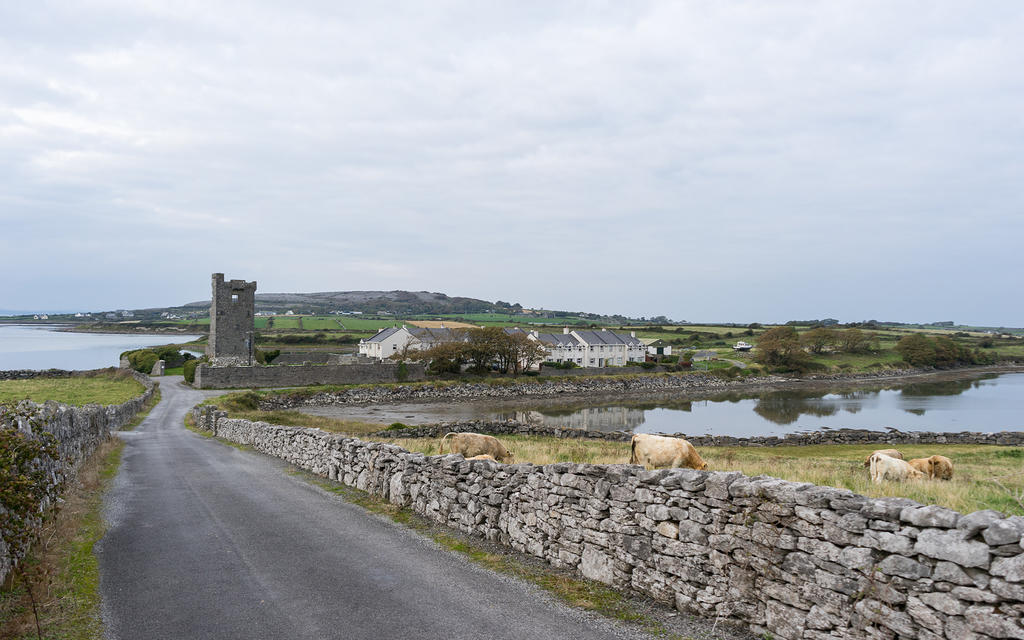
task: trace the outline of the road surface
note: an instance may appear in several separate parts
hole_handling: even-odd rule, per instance
[[[411,532],[285,473],[285,464],[252,452],[242,451],[183,429],[185,412],[209,394],[181,386],[179,377],[162,377],[162,400],[137,429],[119,434],[126,442],[121,469],[106,499],[105,512],[110,528],[95,550],[99,559],[102,613],[108,638],[126,640],[165,639],[391,639],[444,638],[528,639],[645,637],[602,618],[559,605],[531,586],[481,568]]]

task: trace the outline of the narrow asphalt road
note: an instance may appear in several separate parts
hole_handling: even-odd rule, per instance
[[[104,505],[110,528],[97,547],[103,615],[107,638],[126,640],[165,639],[322,639],[457,638],[524,639],[639,637],[600,618],[557,604],[531,586],[478,567],[420,537],[285,473],[284,465],[259,454],[242,451],[184,430],[183,418],[188,409],[208,395],[182,386],[179,378],[162,378],[162,400],[136,430],[120,434],[126,442],[121,469]]]

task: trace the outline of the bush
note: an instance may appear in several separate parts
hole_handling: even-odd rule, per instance
[[[255,349],[254,356],[257,363],[265,365],[269,365],[281,353],[279,349],[263,351],[264,350]]]
[[[158,360],[161,359],[155,351],[147,349],[143,349],[127,352],[123,355],[127,358],[132,369],[141,373],[149,374]]]
[[[42,522],[40,508],[51,498],[60,494],[65,482],[62,474],[52,474],[42,462],[48,459],[58,461],[62,459],[56,438],[48,432],[40,430],[43,425],[38,413],[0,405],[0,513],[4,513],[0,531],[0,547],[16,560],[22,557],[36,537]],[[31,431],[19,429],[19,423],[31,425]]]
[[[655,363],[646,361],[644,362],[639,363],[642,368],[646,370],[649,370],[654,368],[658,365]]]
[[[575,362],[569,361],[565,361],[561,362],[542,362],[541,366],[545,368],[558,369],[564,370],[576,368],[578,366]]]
[[[221,399],[221,407],[228,411],[252,411],[258,409],[261,396],[253,391],[247,391],[243,392],[229,394]]]
[[[208,362],[208,358],[205,356],[198,359],[191,359],[186,361],[183,366],[183,374],[186,382],[190,384],[194,384],[195,372],[198,365]]]

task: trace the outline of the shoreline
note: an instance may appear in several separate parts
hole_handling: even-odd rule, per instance
[[[988,375],[1024,373],[1024,365],[986,365],[947,370],[908,370],[907,374],[888,371],[878,375],[858,374],[821,378],[777,377],[773,379],[737,380],[714,379],[718,384],[707,385],[699,384],[669,389],[604,389],[588,391],[584,388],[568,390],[565,383],[586,382],[586,378],[553,380],[551,393],[515,393],[515,384],[505,387],[484,387],[487,393],[473,394],[471,390],[475,383],[460,384],[459,397],[454,397],[443,388],[434,396],[429,395],[430,382],[414,387],[404,385],[371,387],[377,392],[361,393],[355,389],[348,392],[321,392],[309,395],[279,396],[267,400],[268,409],[297,409],[301,407],[347,407],[394,406],[406,407],[413,414],[417,407],[431,407],[441,403],[468,406],[486,404],[492,407],[496,405],[513,410],[543,401],[557,405],[585,404],[591,407],[631,401],[641,402],[667,398],[680,402],[708,400],[735,393],[750,394],[800,390],[817,391],[855,390],[870,386],[899,386],[916,382],[942,382],[976,378]],[[493,389],[503,389],[503,396],[493,395]],[[415,389],[426,393],[409,393]],[[645,377],[656,381],[659,376]],[[536,385],[523,389],[533,391]]]

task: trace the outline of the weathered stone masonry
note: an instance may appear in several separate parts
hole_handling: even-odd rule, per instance
[[[22,406],[36,407],[42,419],[42,426],[37,429],[55,435],[61,460],[48,459],[42,461],[48,472],[52,474],[55,480],[63,479],[70,480],[74,478],[80,465],[94,453],[101,443],[110,437],[111,432],[127,424],[150,398],[154,391],[154,385],[148,376],[132,371],[133,377],[145,386],[145,391],[139,396],[120,405],[99,406],[95,404],[77,407],[51,402],[40,405],[24,400]],[[0,584],[4,581],[17,558],[22,557],[27,550],[13,551],[5,548],[0,541]],[[53,492],[39,506],[40,513],[44,511],[58,496]],[[31,432],[30,425],[20,424],[21,429]]]
[[[921,639],[1024,638],[1024,519],[986,510],[967,515],[898,498],[873,499],[837,489],[737,473],[682,470],[645,471],[635,466],[558,463],[544,466],[467,462],[457,455],[427,457],[382,443],[370,443],[320,431],[232,419],[211,407],[194,409],[197,425],[225,438],[413,509],[437,522],[503,544],[616,587],[634,589],[683,610],[731,619],[781,640],[841,638]]]
[[[213,388],[217,389],[346,384],[392,383],[402,381],[400,374],[400,364],[382,364],[321,365],[303,366],[235,366],[213,367],[201,364],[196,367],[194,386],[202,389]],[[417,381],[425,379],[425,369],[421,363],[410,363],[405,365],[405,380]]]

